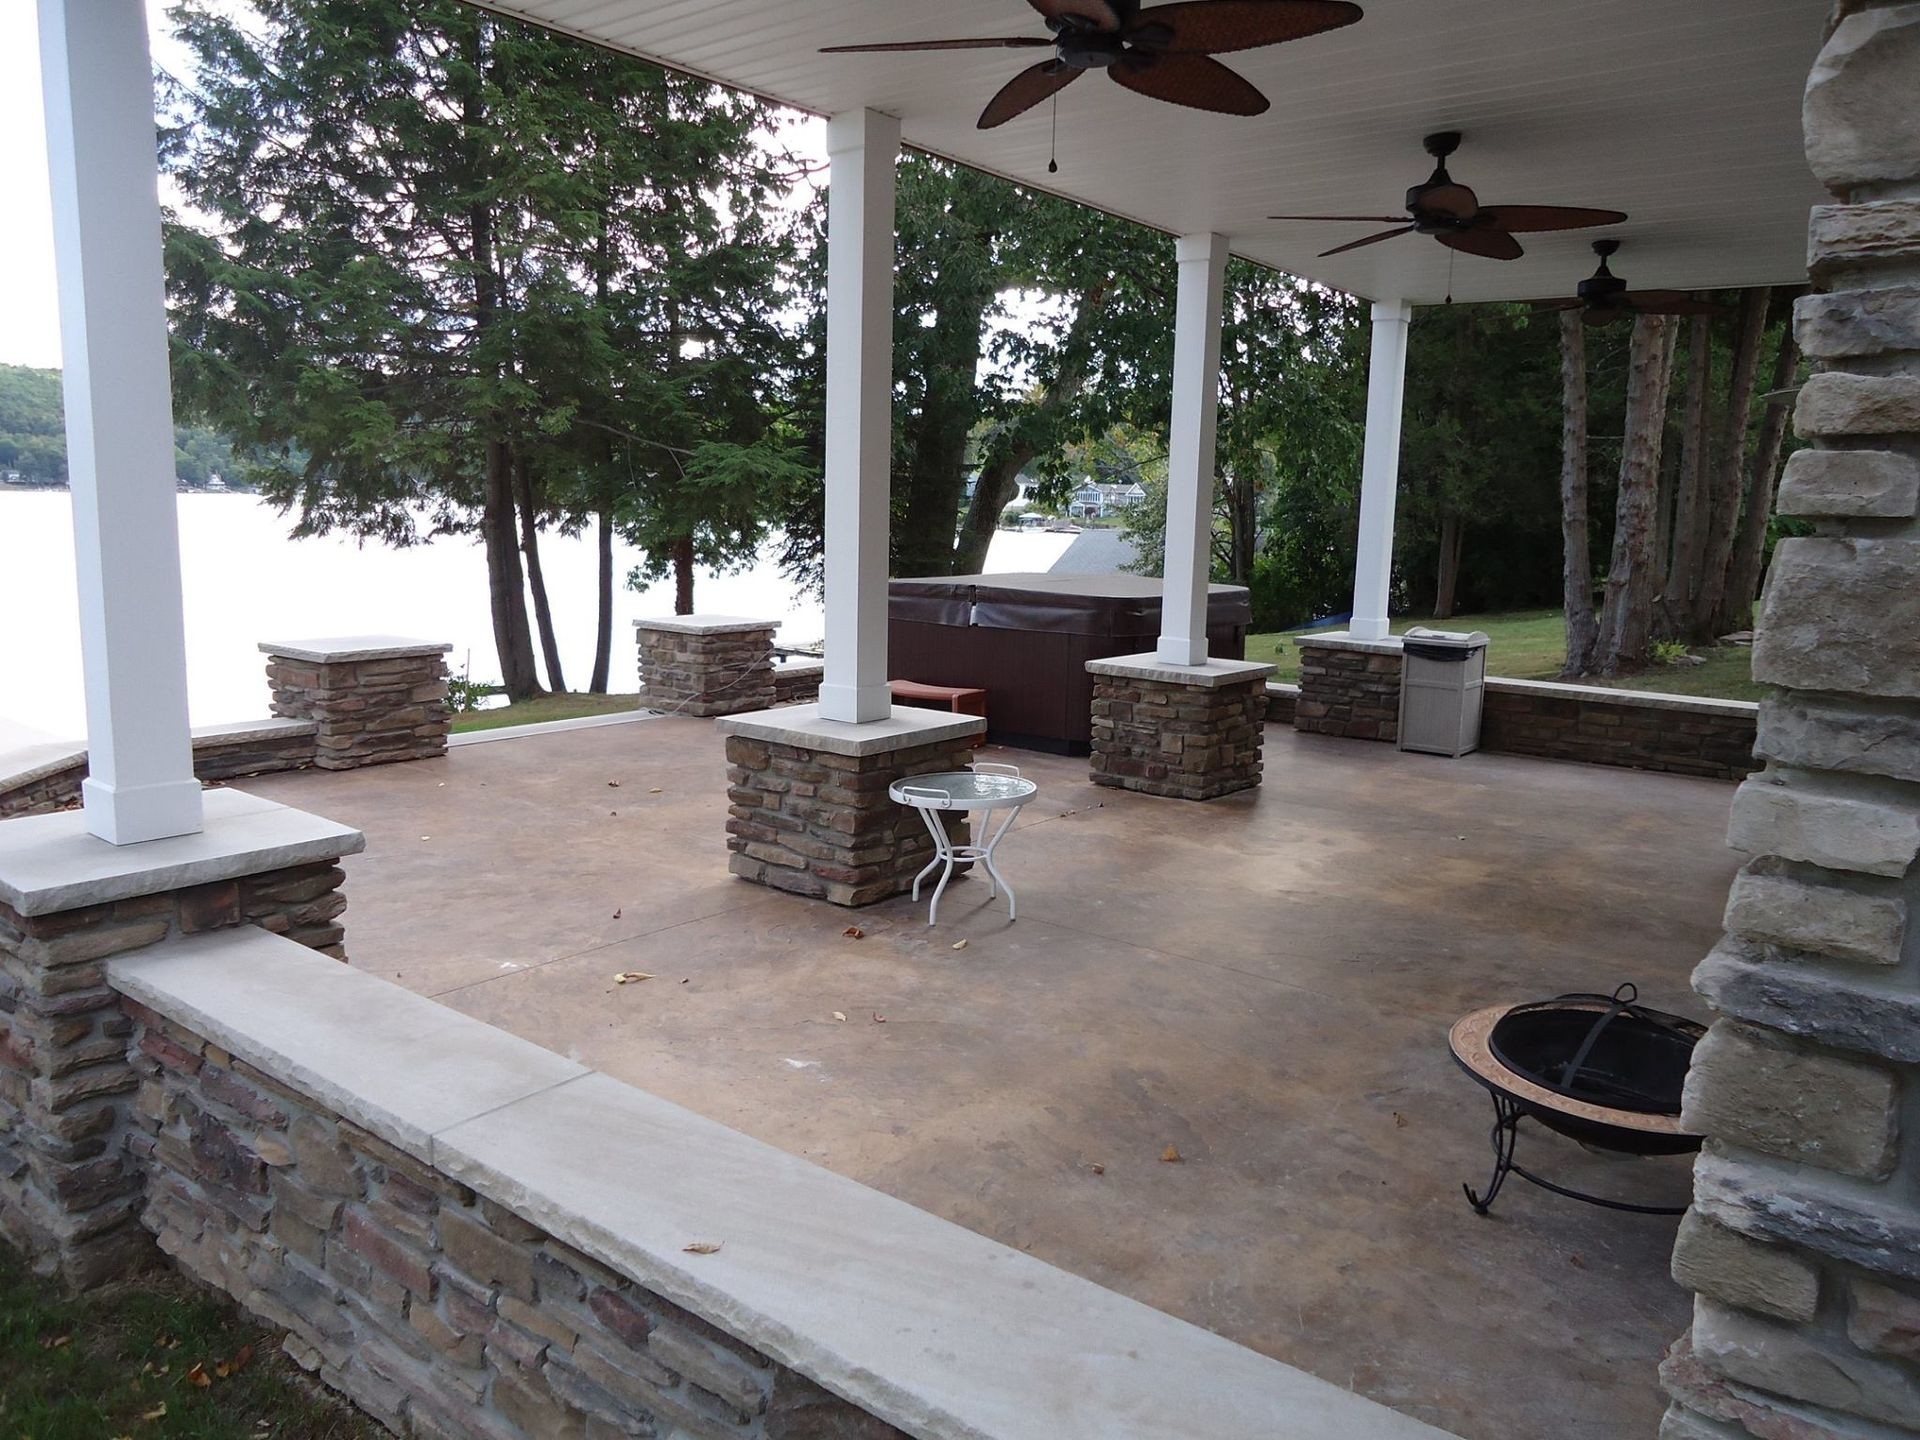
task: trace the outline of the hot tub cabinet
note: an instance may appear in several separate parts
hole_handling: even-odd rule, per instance
[[[989,741],[1073,756],[1090,753],[1092,684],[1085,662],[1152,650],[1160,633],[1160,580],[1123,574],[1101,576],[1012,573],[894,579],[889,588],[889,664],[891,677],[937,685],[986,688]],[[1207,636],[1214,658],[1242,660],[1251,616],[1249,593],[1243,586],[1210,586]]]

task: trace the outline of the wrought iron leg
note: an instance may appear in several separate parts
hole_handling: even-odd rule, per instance
[[[1476,1214],[1487,1216],[1509,1173],[1514,1171],[1513,1153],[1521,1112],[1504,1096],[1494,1092],[1492,1096],[1496,1117],[1489,1135],[1495,1158],[1494,1168],[1484,1194],[1477,1194],[1470,1185],[1463,1184],[1463,1190]]]

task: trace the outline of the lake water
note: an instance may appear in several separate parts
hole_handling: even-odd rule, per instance
[[[477,539],[447,538],[402,550],[340,538],[289,539],[291,520],[251,495],[182,494],[179,503],[191,712],[195,725],[259,718],[267,712],[267,693],[259,642],[331,635],[389,633],[452,642],[451,668],[488,682],[500,678],[491,633],[484,557]],[[84,734],[84,717],[70,501],[65,492],[0,492],[0,719],[65,738]],[[583,688],[591,671],[596,606],[594,541],[547,535],[540,542],[566,677],[572,687]],[[694,600],[701,611],[780,619],[783,643],[813,644],[824,629],[818,597],[787,582],[772,563],[763,562],[738,575],[699,575]],[[671,580],[639,593],[622,586],[639,553],[617,546],[612,689],[631,692],[638,684],[631,621],[673,612]],[[990,571],[1046,570],[1070,542],[1066,535],[997,534],[986,566]]]

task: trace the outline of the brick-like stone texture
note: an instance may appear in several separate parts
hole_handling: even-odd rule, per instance
[[[139,1162],[125,1147],[130,1104],[138,1080],[130,1057],[131,1027],[104,975],[107,958],[178,935],[254,922],[343,959],[341,870],[328,862],[81,909],[28,918],[0,902],[0,1235],[76,1289],[98,1283],[145,1259],[150,1248],[137,1223],[142,1181]]]
[[[147,1172],[140,1220],[179,1266],[285,1332],[284,1347],[294,1360],[399,1434],[463,1440],[616,1440],[907,1440],[903,1433],[320,1106],[310,1097],[232,1058],[166,1019],[129,1003],[124,1014],[136,1044],[137,1120],[128,1144]]]
[[[1203,801],[1257,786],[1261,780],[1267,680],[1263,674],[1243,682],[1210,687],[1123,676],[1095,674],[1091,712],[1090,778],[1094,784],[1156,795]]]
[[[1497,679],[1483,688],[1481,750],[1735,781],[1760,768],[1753,755],[1758,717],[1756,711],[1684,711],[1635,701],[1630,694],[1569,696],[1523,689],[1505,690]]]
[[[444,653],[324,662],[269,654],[267,668],[273,715],[316,722],[314,766],[328,770],[344,770],[385,763],[433,758],[444,755],[451,721],[447,707],[448,674]]]
[[[1788,1247],[1754,1240],[1691,1211],[1680,1224],[1672,1259],[1672,1274],[1678,1284],[1728,1304],[1778,1318],[1801,1322],[1812,1321],[1818,1309],[1819,1270],[1809,1257]]]
[[[774,673],[774,696],[772,705],[777,707],[809,703],[817,700],[824,672],[824,663],[803,663],[777,667]]]
[[[1747,941],[1803,954],[1865,965],[1889,966],[1899,964],[1907,932],[1908,904],[1892,889],[1809,867],[1793,867],[1772,859],[1753,862],[1735,880],[1723,921],[1728,932]]]
[[[890,799],[887,788],[896,780],[912,775],[966,769],[972,760],[971,736],[859,758],[740,736],[726,738],[730,807],[727,825],[730,872],[758,884],[847,906],[864,906],[903,892],[933,856],[932,842],[919,813]],[[957,823],[962,819],[957,812],[944,817]]]
[[[695,717],[714,717],[767,709],[779,702],[772,656],[772,641],[777,622],[769,621],[762,627],[694,633],[679,629],[650,627],[644,620],[636,624],[642,706]]]
[[[200,780],[214,782],[312,767],[314,762],[316,726],[308,723],[267,733],[195,735],[193,742],[194,773]],[[0,819],[72,809],[81,803],[82,783],[90,771],[86,756],[53,770],[13,781],[0,780]]]
[[[1300,646],[1302,668],[1293,722],[1296,729],[1307,733],[1392,742],[1397,740],[1402,659],[1398,652],[1362,652],[1311,645]]]
[[[88,761],[83,758],[55,769],[0,785],[0,820],[70,809],[80,804],[82,783],[89,773]]]

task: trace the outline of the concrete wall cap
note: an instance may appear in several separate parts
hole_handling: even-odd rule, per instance
[[[336,858],[364,850],[365,838],[358,830],[233,789],[215,789],[204,795],[204,828],[196,834],[119,847],[88,833],[83,811],[68,811],[0,821],[0,898],[22,915],[49,914]]]
[[[1287,637],[1300,649],[1321,648],[1367,653],[1401,654],[1404,648],[1401,637],[1392,636],[1379,640],[1363,640],[1342,631]]]
[[[1138,654],[1094,660],[1085,663],[1086,672],[1097,676],[1144,680],[1159,683],[1210,689],[1264,679],[1276,673],[1276,666],[1270,663],[1212,659],[1202,666],[1181,666],[1160,660],[1152,651]]]
[[[323,637],[277,642],[260,642],[257,649],[271,656],[317,663],[329,663],[436,655],[451,652],[453,644],[431,642],[408,637],[385,635],[354,636]]]
[[[1615,706],[1628,709],[1649,709],[1729,717],[1739,716],[1758,717],[1758,702],[1688,696],[1567,683],[1488,677],[1484,685],[1488,692],[1577,700],[1583,703]]]
[[[914,707],[894,706],[888,719],[858,724],[822,718],[817,702],[719,718],[715,723],[721,734],[856,757],[872,756],[984,733],[986,719]]]
[[[783,621],[714,614],[641,618],[633,620],[633,627],[638,632],[652,631],[700,635],[770,631],[780,628]]]
[[[260,740],[288,739],[317,734],[319,727],[317,721],[294,718],[266,718],[257,720],[233,722],[194,727],[191,733],[195,749]]]

